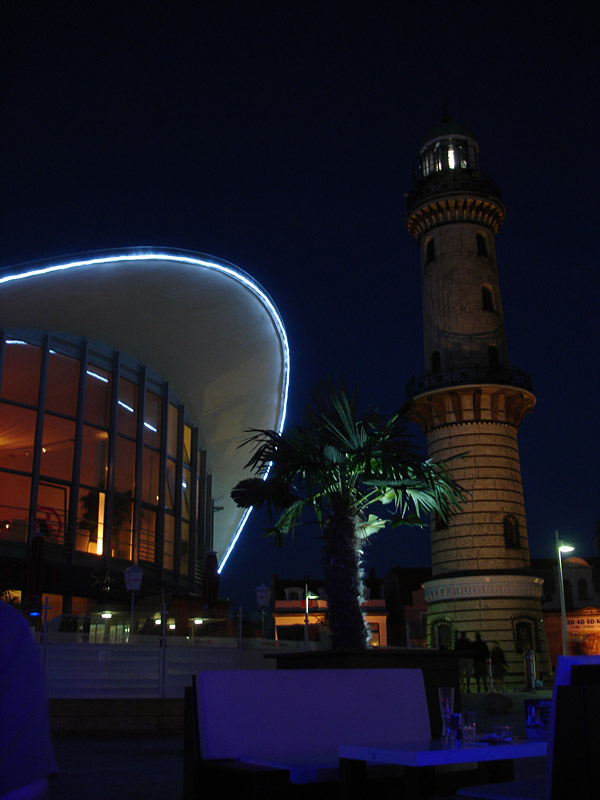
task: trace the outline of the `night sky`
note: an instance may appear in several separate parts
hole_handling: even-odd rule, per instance
[[[531,373],[538,406],[522,425],[519,441],[532,556],[551,557],[555,528],[585,556],[594,555],[594,523],[600,516],[598,493],[598,297],[600,288],[596,211],[599,177],[598,47],[591,3],[381,2],[119,2],[12,2],[0,12],[2,75],[2,163],[1,266],[83,251],[139,245],[187,249],[227,259],[251,274],[272,296],[284,320],[291,346],[291,390],[288,422],[297,422],[316,380],[333,372],[359,387],[364,401],[390,413],[404,403],[406,381],[424,372],[418,247],[404,227],[405,195],[411,188],[411,166],[427,131],[441,120],[445,96],[453,118],[475,130],[484,162],[500,187],[507,214],[496,244],[511,365]],[[263,517],[255,513],[221,576],[221,595],[254,608],[253,589],[276,572],[283,577],[320,576],[316,528],[306,526],[283,551],[262,540]],[[429,564],[428,530],[379,533],[366,552],[365,565],[384,575],[391,566]],[[415,426],[415,442],[425,443]]]

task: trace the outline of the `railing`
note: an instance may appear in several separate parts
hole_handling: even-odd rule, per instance
[[[532,392],[532,384],[530,376],[522,370],[510,367],[504,368],[486,368],[475,366],[462,368],[455,368],[437,372],[429,372],[422,376],[412,378],[406,385],[406,393],[409,398],[437,389],[452,386],[475,384],[495,384],[515,386]]]
[[[426,177],[419,177],[415,172],[414,176],[415,184],[413,189],[407,197],[407,209],[409,210],[425,199],[433,195],[456,192],[464,192],[480,194],[491,196],[501,202],[501,194],[498,185],[487,174],[479,172],[446,169],[432,173]]]

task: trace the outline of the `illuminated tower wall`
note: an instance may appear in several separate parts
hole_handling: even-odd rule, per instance
[[[472,637],[477,630],[488,643],[499,642],[505,653],[513,682],[523,684],[523,650],[530,648],[537,650],[539,670],[547,674],[550,668],[541,610],[542,581],[531,574],[517,435],[521,422],[535,405],[529,375],[509,365],[494,241],[505,216],[498,188],[486,175],[480,161],[478,144],[470,130],[447,119],[426,136],[413,170],[414,188],[408,197],[407,228],[419,245],[421,258],[425,360],[426,375],[412,380],[407,387],[412,417],[426,433],[430,458],[443,459],[459,456],[452,464],[452,474],[467,494],[461,509],[446,524],[439,518],[432,519],[432,579],[425,587],[428,610],[428,637],[451,648],[461,630]]]

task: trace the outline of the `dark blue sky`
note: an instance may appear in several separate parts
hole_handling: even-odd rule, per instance
[[[420,2],[125,2],[16,3],[2,11],[2,265],[91,249],[141,245],[169,246],[204,252],[232,261],[255,277],[274,298],[288,330],[292,361],[290,421],[297,421],[315,380],[333,371],[360,387],[364,400],[390,412],[403,403],[406,380],[423,372],[419,251],[404,227],[405,195],[411,188],[411,165],[426,131],[440,120],[445,95],[454,117],[476,131],[484,161],[501,189],[508,216],[496,242],[511,364],[531,373],[539,405],[523,424],[519,439],[532,555],[551,556],[555,528],[577,545],[579,555],[593,555],[594,522],[600,515],[598,496],[598,253],[595,205],[598,185],[598,49],[590,4],[578,2],[554,9],[544,3]],[[300,533],[290,547],[278,552],[262,540],[262,519],[253,519],[222,575],[222,593],[237,603],[252,604],[251,590],[274,572],[290,577],[319,574],[318,547],[312,527]],[[383,575],[391,565],[428,563],[428,532],[381,533],[366,553],[366,563]]]

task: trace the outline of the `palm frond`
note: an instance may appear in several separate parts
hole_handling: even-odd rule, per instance
[[[379,532],[388,525],[388,521],[378,517],[371,513],[366,519],[358,521],[355,526],[356,535],[361,539],[365,539],[375,533]]]
[[[251,454],[246,466],[256,477],[239,483],[232,492],[233,499],[243,507],[267,505],[270,519],[277,518],[274,530],[284,536],[298,524],[305,508],[312,508],[318,521],[342,511],[350,517],[361,515],[373,504],[392,505],[389,522],[393,527],[403,524],[422,524],[423,516],[436,512],[445,519],[463,501],[463,491],[452,479],[447,463],[423,459],[406,433],[407,417],[403,412],[397,412],[387,419],[374,409],[359,414],[357,391],[348,392],[344,385],[330,378],[318,384],[305,411],[303,423],[279,433],[268,429],[250,429],[248,438],[239,446],[251,448]],[[363,524],[361,536],[373,531]]]

